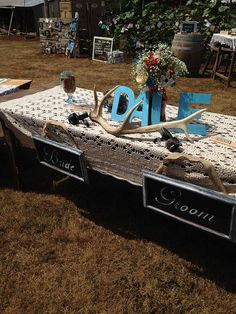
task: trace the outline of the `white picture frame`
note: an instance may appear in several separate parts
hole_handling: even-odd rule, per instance
[[[108,63],[108,57],[107,53],[113,51],[113,40],[115,39],[108,37],[104,37],[94,36],[93,43],[92,60]]]
[[[180,32],[183,33],[190,33],[197,32],[197,28],[198,22],[196,21],[182,21],[180,27]]]

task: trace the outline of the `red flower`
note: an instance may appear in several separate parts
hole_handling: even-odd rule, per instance
[[[158,64],[159,62],[159,60],[158,59],[154,57],[154,53],[152,52],[151,51],[149,58],[145,60],[145,62],[148,68],[151,68],[149,67],[154,66]]]
[[[175,73],[176,72],[172,69],[169,69],[168,72],[169,76],[173,76]]]

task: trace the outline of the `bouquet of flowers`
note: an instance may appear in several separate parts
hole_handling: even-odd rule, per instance
[[[146,51],[140,54],[137,61],[133,65],[132,75],[135,80],[138,84],[140,89],[152,91],[159,91],[167,87],[173,87],[176,83],[176,79],[181,76],[183,76],[188,73],[185,63],[180,60],[176,57],[174,55],[166,44],[160,44],[152,50]]]

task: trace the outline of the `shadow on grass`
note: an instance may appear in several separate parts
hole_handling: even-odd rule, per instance
[[[57,193],[74,202],[78,207],[81,214],[98,225],[110,230],[114,233],[128,239],[136,239],[144,241],[150,241],[191,262],[189,271],[194,275],[200,276],[214,282],[219,286],[230,292],[236,292],[236,245],[228,241],[166,217],[160,214],[143,207],[142,202],[142,188],[134,186],[126,182],[115,179],[109,176],[102,175],[96,172],[90,171],[89,176],[90,184],[88,185],[76,180],[71,179],[61,185]],[[43,193],[51,193],[51,178],[59,175],[48,168],[39,165],[33,155],[24,159],[24,163],[28,166],[24,171],[23,184],[24,191],[31,191]],[[11,181],[7,166],[2,166],[7,164],[6,155],[1,153],[0,158],[0,188],[11,187]]]

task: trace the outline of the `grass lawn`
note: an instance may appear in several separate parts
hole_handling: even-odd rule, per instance
[[[142,189],[129,184],[94,172],[90,173],[90,186],[71,180],[63,184],[56,195],[51,193],[50,185],[51,171],[37,164],[26,171],[24,179],[25,191],[13,191],[10,179],[5,145],[0,146],[0,313],[7,313],[169,313],[235,313],[236,305],[236,245],[165,217],[142,207]],[[64,70],[73,70],[78,86],[92,89],[96,84],[97,90],[105,91],[118,84],[130,86],[137,92],[136,88],[130,77],[131,63],[116,65],[110,65],[92,61],[86,58],[70,59],[60,55],[40,55],[38,41],[16,41],[0,40],[0,77],[34,79],[30,90],[2,97],[0,101],[34,92],[59,84],[59,73]],[[209,110],[215,112],[236,115],[235,101],[236,87],[225,90],[222,82],[205,77],[179,79],[175,88],[168,90],[169,104],[178,104],[179,93],[185,91],[212,94],[212,105]]]

